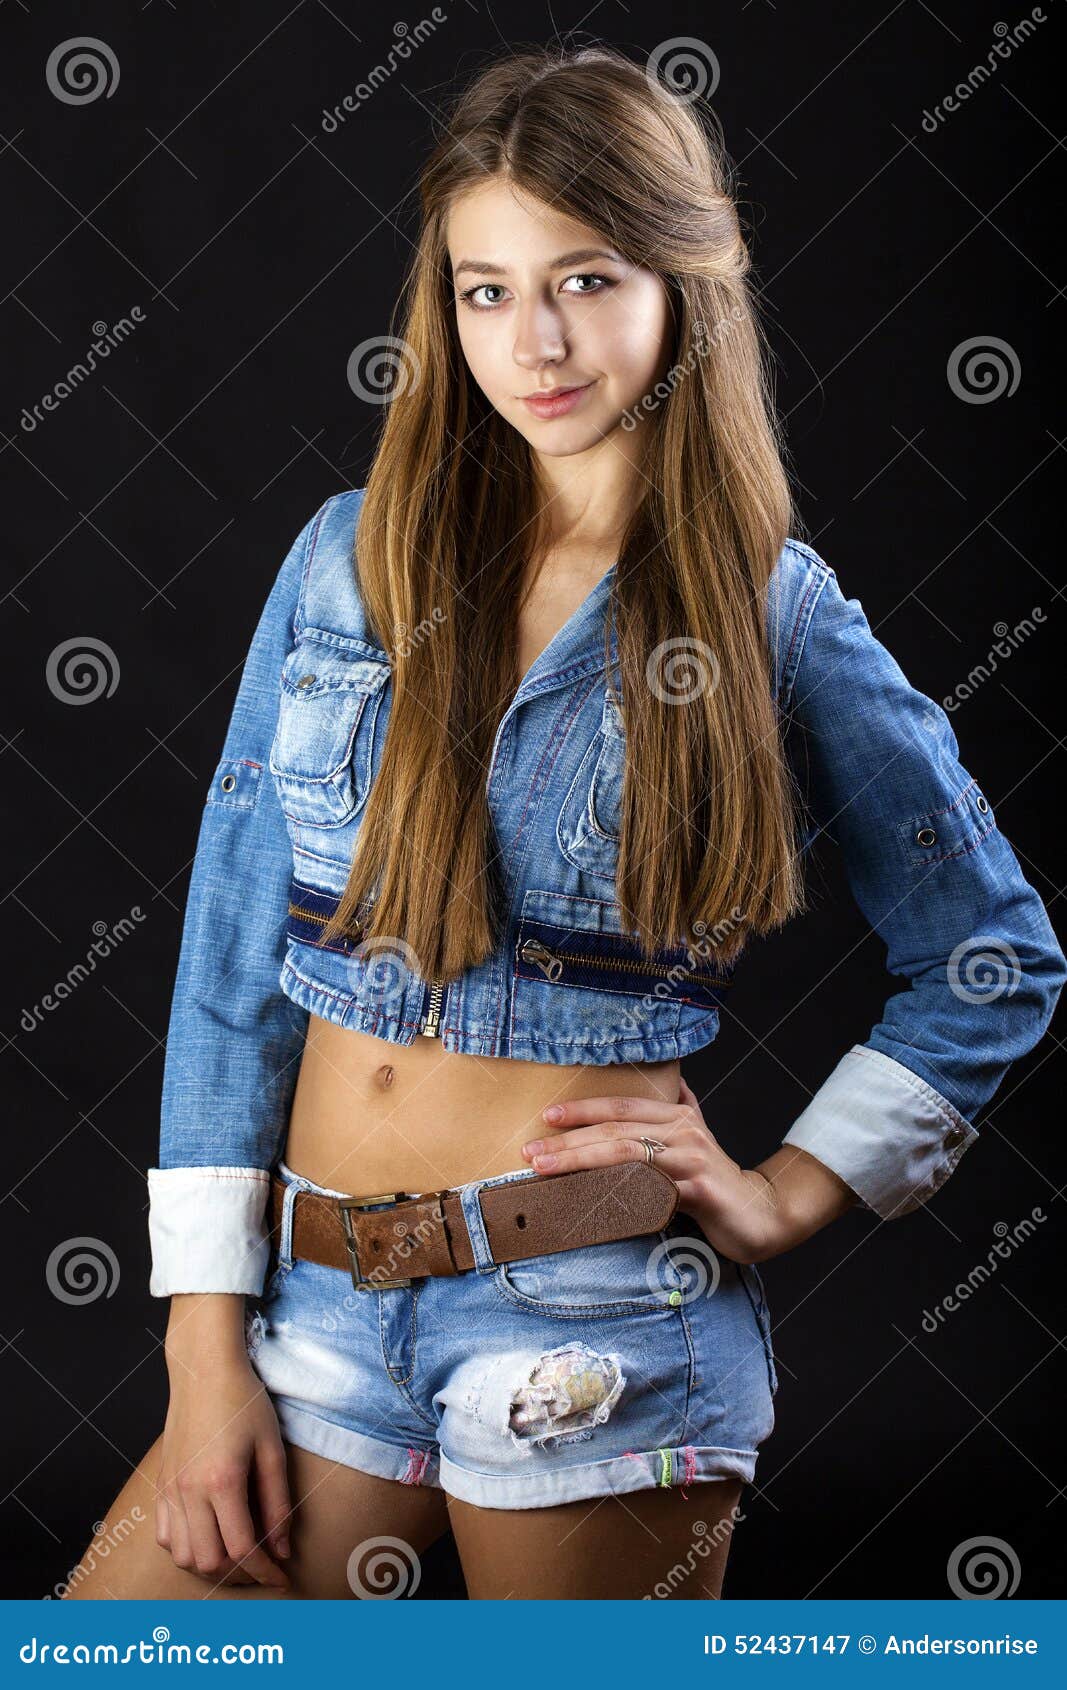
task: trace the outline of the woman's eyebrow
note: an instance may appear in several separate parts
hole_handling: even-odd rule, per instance
[[[551,269],[598,259],[618,263],[622,261],[619,255],[609,250],[587,248],[561,255],[549,261],[547,267]],[[508,274],[507,267],[486,260],[463,259],[454,267],[453,274],[455,278],[464,271],[501,276]]]

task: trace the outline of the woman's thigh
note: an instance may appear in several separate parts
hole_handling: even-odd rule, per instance
[[[693,1486],[686,1501],[677,1489],[649,1489],[543,1508],[512,1510],[486,1508],[450,1499],[449,1514],[471,1599],[561,1599],[719,1598],[743,1481],[728,1477]]]
[[[82,1599],[352,1599],[373,1574],[374,1538],[398,1538],[417,1556],[449,1528],[445,1499],[441,1490],[406,1485],[372,1476],[285,1442],[293,1514],[290,1533],[292,1554],[282,1563],[292,1582],[288,1591],[256,1584],[226,1584],[176,1566],[169,1551],[156,1541],[156,1500],[163,1436],[153,1444],[118,1494],[106,1516],[108,1525],[89,1547],[67,1586],[66,1597]],[[133,1522],[133,1531],[113,1542],[119,1521]],[[411,1578],[401,1566],[397,1576]]]

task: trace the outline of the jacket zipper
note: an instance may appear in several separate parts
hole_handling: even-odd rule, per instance
[[[681,964],[662,964],[618,958],[599,956],[550,949],[537,939],[527,939],[521,947],[522,959],[540,967],[550,981],[557,982],[562,978],[564,962],[572,962],[592,968],[604,968],[658,975],[677,975]],[[723,977],[683,970],[686,980],[721,988],[730,982]]]
[[[428,989],[429,993],[427,1011],[419,1027],[419,1033],[429,1037],[438,1037],[444,993],[444,983],[434,981],[429,983]]]

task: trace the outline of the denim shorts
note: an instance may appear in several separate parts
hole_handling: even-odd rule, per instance
[[[292,1256],[292,1207],[298,1190],[345,1196],[295,1173],[282,1161],[275,1170],[286,1186],[281,1225],[263,1293],[246,1301],[246,1350],[275,1407],[282,1436],[295,1445],[381,1478],[440,1488],[455,1498],[485,1507],[518,1509],[732,1476],[751,1481],[758,1447],[773,1429],[777,1385],[766,1302],[758,1269],[718,1256],[692,1217],[677,1212],[663,1231],[497,1264],[491,1254],[477,1198],[481,1189],[537,1176],[527,1168],[457,1186],[475,1251],[475,1267],[458,1275],[421,1277],[408,1286],[356,1290],[347,1271]]]

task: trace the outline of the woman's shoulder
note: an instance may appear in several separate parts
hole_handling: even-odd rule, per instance
[[[777,681],[776,694],[779,704],[788,698],[815,606],[828,581],[835,578],[835,572],[810,545],[793,537],[787,537],[772,570],[767,590],[766,615],[767,638],[773,655]]]
[[[352,641],[380,648],[368,632],[365,609],[359,587],[356,564],[355,539],[365,488],[342,490],[328,498],[315,514],[302,587],[298,632],[325,635],[338,642]]]

